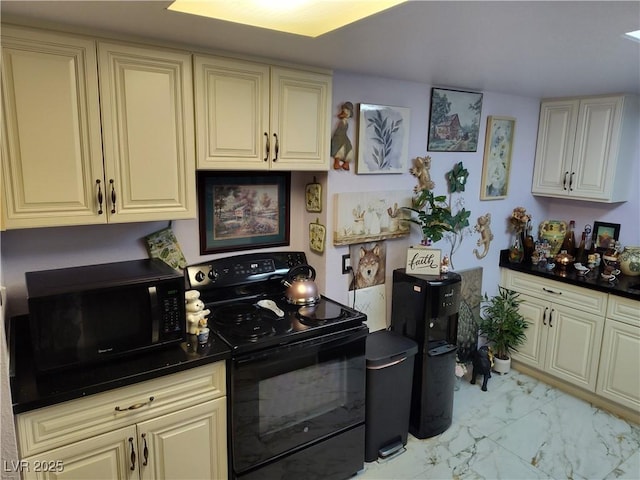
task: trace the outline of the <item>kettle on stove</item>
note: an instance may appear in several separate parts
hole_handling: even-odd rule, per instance
[[[288,303],[296,305],[307,305],[316,303],[320,298],[317,286],[315,282],[316,272],[312,266],[304,264],[291,268],[282,282],[287,288],[285,296]]]

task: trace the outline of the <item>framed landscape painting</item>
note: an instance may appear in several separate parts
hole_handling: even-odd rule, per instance
[[[220,172],[198,171],[198,194],[200,249],[201,254],[289,245],[290,189],[290,173],[252,172]]]
[[[482,93],[453,90],[438,88],[432,89],[427,151],[444,151],[473,152],[477,151],[478,136],[483,95]]]

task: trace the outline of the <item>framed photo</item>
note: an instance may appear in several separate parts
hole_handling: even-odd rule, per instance
[[[359,109],[357,162],[356,169],[356,174],[384,174],[405,173],[407,168],[409,134],[410,108],[364,104],[360,104]]]
[[[607,249],[609,247],[612,240],[619,240],[620,224],[607,223],[595,221],[593,228],[593,239],[596,249],[603,250]]]
[[[314,182],[306,185],[305,190],[305,204],[307,212],[318,212],[318,213],[322,211],[322,185],[314,181]]]
[[[483,94],[476,92],[470,92],[437,88],[432,88],[427,151],[446,151],[473,152],[477,151],[478,138]]]
[[[240,172],[198,171],[198,194],[200,249],[200,254],[206,254],[239,250],[264,248],[278,246],[289,245],[290,193],[290,172]]]
[[[440,275],[441,254],[441,250],[420,246],[412,246],[407,250],[406,269],[406,273],[430,275]]]
[[[510,172],[512,158],[513,142],[515,131],[515,118],[500,116],[488,116],[486,132],[480,195],[480,200],[493,200],[506,198],[508,193]]]

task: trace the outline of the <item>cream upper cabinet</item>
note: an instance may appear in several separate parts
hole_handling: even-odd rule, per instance
[[[331,75],[304,71],[227,58],[196,55],[194,59],[195,79],[197,154],[198,169],[255,170],[329,170],[329,151],[332,81]]]
[[[596,392],[602,396],[626,406],[635,411],[640,411],[640,375],[638,375],[638,367],[640,359],[640,301],[620,297],[610,296],[605,325]]]
[[[2,27],[2,78],[4,141],[2,146],[5,228],[17,228],[192,218],[196,216],[192,70],[190,53],[167,50],[96,42],[85,37],[7,26]]]
[[[532,190],[533,195],[576,199],[608,203],[626,201],[630,192],[628,173],[633,164],[640,160],[635,145],[638,129],[638,97],[631,95],[605,96],[543,100],[541,104]]]
[[[2,43],[2,112],[3,133],[2,152],[4,221],[6,228],[103,223],[107,216],[98,214],[96,179],[104,180],[98,88],[96,49],[95,42],[84,38],[19,28],[3,25],[1,33]]]
[[[100,42],[98,46],[98,56],[107,206],[107,212],[110,222],[148,221],[169,219],[192,218],[196,217],[195,182],[195,160],[191,58],[190,53]]]

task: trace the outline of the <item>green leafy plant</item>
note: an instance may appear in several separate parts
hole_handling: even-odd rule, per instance
[[[526,341],[526,335],[525,331],[528,327],[528,323],[519,311],[519,306],[522,302],[518,293],[512,290],[500,287],[497,295],[489,298],[485,292],[483,299],[484,303],[481,308],[483,316],[478,325],[480,330],[492,344],[496,357],[505,360],[509,358],[512,351],[516,351]]]
[[[404,207],[416,214],[416,217],[411,217],[409,221],[420,226],[423,235],[423,239],[435,242],[443,238],[444,233],[453,231],[455,223],[455,219],[448,204],[446,202],[446,196],[435,196],[432,191],[423,188],[413,200],[413,207]]]

